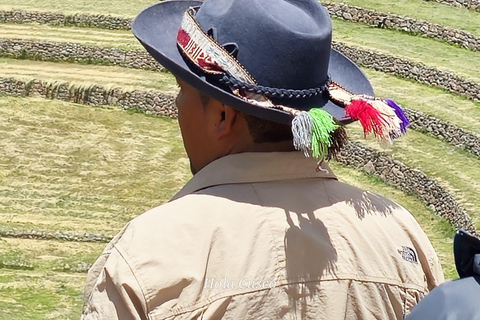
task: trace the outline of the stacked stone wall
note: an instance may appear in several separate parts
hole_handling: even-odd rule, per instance
[[[350,142],[337,158],[339,162],[377,176],[387,183],[394,186],[407,193],[414,194],[424,201],[429,207],[452,224],[456,228],[464,228],[473,233],[476,232],[470,219],[463,208],[456,203],[453,197],[434,180],[429,178],[421,171],[413,169],[383,153],[374,151],[355,142]],[[117,89],[109,90],[96,86],[82,88],[70,86],[66,84],[52,84],[36,80],[25,82],[13,79],[0,78],[0,92],[21,96],[38,95],[49,98],[86,104],[103,105],[117,105],[127,109],[132,108],[155,114],[167,116],[175,118],[177,115],[173,97],[151,92],[134,91],[130,92],[123,92]],[[429,117],[415,111],[408,111],[415,126],[417,122],[425,124],[427,119],[432,130],[447,130]],[[50,237],[49,235],[14,232],[8,236],[19,237]],[[105,239],[92,239],[88,238],[75,241],[101,241]],[[461,129],[455,134],[461,134]],[[445,135],[450,133],[444,131]],[[457,137],[462,141],[462,137]]]
[[[374,151],[356,142],[349,142],[339,155],[337,160],[341,163],[361,170],[379,177],[380,179],[406,193],[416,195],[428,205],[437,214],[443,217],[456,229],[464,228],[472,233],[476,234],[476,231],[469,216],[461,206],[457,204],[452,196],[434,180],[429,178],[421,171],[411,168],[381,152]]]
[[[13,95],[21,95],[25,96],[36,94],[49,98],[88,104],[99,105],[118,105],[126,109],[134,108],[155,114],[176,118],[176,109],[174,105],[174,98],[170,96],[158,93],[142,91],[124,92],[118,89],[106,90],[97,85],[90,88],[82,88],[70,86],[66,83],[62,84],[52,84],[36,80],[25,83],[21,81],[9,78],[0,78],[0,92]],[[419,111],[404,108],[411,122],[411,128],[417,130],[426,132],[436,137],[444,140],[455,146],[464,148],[480,158],[480,135],[470,132],[456,126],[440,120],[432,116]]]
[[[44,81],[34,80],[26,82],[10,78],[0,78],[0,92],[11,95],[24,96],[38,95],[47,98],[77,103],[92,105],[112,105],[119,106],[125,109],[134,109],[148,113],[176,118],[178,113],[175,104],[174,97],[157,92],[145,91],[137,91],[125,92],[119,89],[108,90],[96,85],[89,87],[71,86],[67,83],[49,83]]]
[[[434,68],[428,67],[420,63],[415,63],[405,59],[398,58],[383,54],[352,47],[339,43],[332,43],[334,48],[348,57],[357,64],[362,66],[416,81],[422,83],[444,89],[448,91],[465,97],[472,100],[480,101],[480,84],[465,80],[450,72],[441,71]]]
[[[324,2],[323,4],[327,9],[332,17],[364,23],[375,27],[399,30],[432,38],[451,43],[473,50],[480,51],[480,37],[465,31],[425,21],[388,13],[384,13],[345,4]],[[126,30],[131,28],[131,18],[126,18],[109,16],[80,14],[68,15],[60,13],[21,11],[0,11],[0,22],[7,23],[40,23],[64,26],[75,26],[99,28],[114,29],[122,29]]]
[[[442,121],[432,116],[419,111],[404,108],[406,113],[411,122],[410,128],[413,129],[429,133],[429,134],[448,142],[454,146],[464,148],[478,157],[480,157],[480,135],[470,132],[451,124]]]
[[[417,20],[412,18],[396,15],[344,4],[340,3],[322,3],[327,9],[331,16],[351,21],[364,23],[374,27],[399,30],[440,40],[455,44],[471,50],[480,51],[480,37],[474,35],[466,31],[461,30],[422,20]]]
[[[113,48],[105,48],[93,46],[85,46],[78,44],[48,42],[8,39],[0,39],[0,56],[50,61],[63,61],[85,63],[98,63],[153,70],[165,70],[145,51],[135,50],[129,51]],[[417,63],[383,54],[352,47],[339,43],[334,43],[333,47],[347,56],[357,64],[383,72],[410,79],[429,85],[438,87],[473,100],[480,101],[480,84],[475,83],[461,78],[452,73],[439,70]]]
[[[74,14],[70,15],[61,13],[44,12],[36,11],[20,11],[16,10],[10,11],[6,11],[0,10],[0,22],[5,23],[37,23],[64,26],[70,26],[85,27],[109,29],[117,29],[130,30],[132,19],[119,17],[99,15],[79,14]]]
[[[97,64],[116,65],[134,68],[152,70],[164,70],[164,68],[157,62],[144,50],[124,50],[116,48],[112,48],[93,46],[88,46],[72,43],[61,43],[11,39],[0,39],[0,55],[6,57],[20,59],[25,59],[45,61],[60,61],[80,63],[90,63]]]

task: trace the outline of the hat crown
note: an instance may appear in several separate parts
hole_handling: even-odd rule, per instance
[[[235,43],[238,48],[237,59],[260,85],[278,88],[291,89],[308,89],[322,86],[328,78],[328,70],[331,48],[331,35],[332,31],[331,22],[327,11],[315,0],[205,0],[195,18],[204,31],[214,30],[215,40],[221,45]]]

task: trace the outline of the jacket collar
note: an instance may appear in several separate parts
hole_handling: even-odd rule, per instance
[[[300,152],[296,151],[294,152],[252,152],[229,155],[218,159],[212,162],[199,171],[171,200],[177,199],[186,195],[209,187],[227,184],[250,183],[277,181],[297,179],[324,178],[336,179],[335,175],[325,162],[318,165],[315,159],[311,158],[307,158]]]

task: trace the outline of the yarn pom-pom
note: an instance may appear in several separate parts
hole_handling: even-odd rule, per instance
[[[296,115],[292,121],[292,126],[293,142],[295,149],[302,151],[307,157],[312,157],[323,160],[327,158],[329,154],[329,148],[332,144],[332,139],[331,135],[339,126],[328,112],[318,108],[312,108],[309,112],[303,111]]]
[[[309,112],[313,120],[311,151],[312,156],[318,159],[325,159],[328,155],[328,149],[332,143],[332,139],[331,135],[338,127],[333,118],[329,113],[321,109],[313,108]]]
[[[293,142],[295,149],[303,152],[306,157],[310,157],[312,137],[313,120],[310,114],[306,111],[302,111],[293,118],[291,126],[293,137]]]
[[[372,132],[377,136],[384,139],[384,128],[386,124],[382,114],[364,99],[355,99],[349,104],[345,107],[346,115],[354,120],[359,120],[364,130],[365,136]]]
[[[395,113],[400,120],[401,122],[401,130],[402,134],[405,134],[406,133],[406,129],[410,124],[410,122],[404,111],[401,108],[401,107],[396,104],[393,100],[389,99],[385,99],[385,101],[395,112]]]
[[[397,116],[395,112],[384,100],[380,99],[376,99],[368,101],[375,109],[381,113],[384,120],[384,126],[382,127],[383,133],[381,137],[379,137],[382,143],[386,143],[385,146],[391,144],[393,139],[397,138],[403,135],[401,131],[401,120]]]

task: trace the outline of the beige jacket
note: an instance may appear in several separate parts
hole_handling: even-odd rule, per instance
[[[196,174],[174,198],[171,202],[151,210],[131,221],[109,245],[89,272],[86,288],[86,302],[82,319],[366,319],[402,319],[428,291],[444,280],[438,259],[428,239],[411,214],[397,204],[376,195],[339,182],[327,166],[317,172],[315,161],[298,152],[283,153],[245,153],[227,156],[213,162]]]

